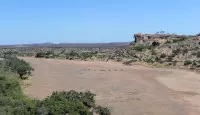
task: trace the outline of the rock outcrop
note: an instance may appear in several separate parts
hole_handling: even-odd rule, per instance
[[[167,34],[134,34],[136,44],[137,43],[151,43],[155,41],[160,43],[164,43],[168,40],[181,39],[187,37],[185,35],[181,35]]]

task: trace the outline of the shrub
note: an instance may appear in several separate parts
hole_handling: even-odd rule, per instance
[[[32,70],[33,72],[33,68],[31,67],[27,64],[20,64],[22,65],[18,65],[17,69],[16,67],[16,71],[19,75],[21,79],[22,78],[23,80],[24,75],[30,75],[31,73]]]
[[[131,65],[131,63],[138,61],[133,59],[128,61],[123,62],[123,64],[127,65]]]
[[[176,43],[184,41],[188,39],[188,38],[189,37],[185,36],[179,39],[175,39],[171,40],[174,42],[172,43]]]
[[[168,56],[167,59],[168,62],[172,62],[173,60],[173,56]]]
[[[194,51],[190,53],[192,54],[190,55],[197,56],[197,52]]]
[[[157,57],[155,59],[156,62],[160,62],[161,60],[161,58]]]
[[[35,57],[38,58],[51,58],[55,56],[53,52],[54,51],[49,51],[45,52],[38,52]]]
[[[48,97],[44,100],[40,102],[39,103],[37,108],[41,111],[42,110],[48,113],[49,114],[55,115],[66,114],[71,114],[84,115],[88,115],[92,113],[93,112],[89,110],[92,109],[95,107],[95,102],[94,97],[95,95],[89,92],[84,92],[86,93],[71,91],[67,92],[63,91],[64,92],[53,92],[53,94],[52,95]]]
[[[199,50],[196,54],[197,58],[200,58],[200,52]]]
[[[154,63],[155,62],[152,58],[148,58],[143,60],[146,62],[149,63]]]
[[[171,40],[167,40],[166,43],[167,44],[173,43],[172,42]]]
[[[16,97],[21,95],[21,89],[19,83],[15,78],[10,78],[12,77],[7,75],[1,71],[0,72],[1,72],[0,77],[0,96],[11,96]]]
[[[154,50],[152,50],[151,53],[153,55],[157,55],[157,52]]]
[[[195,59],[192,63],[192,66],[195,67],[197,66],[196,60]]]
[[[192,61],[188,60],[187,60],[185,61],[184,62],[184,66],[186,66],[192,64]]]
[[[96,56],[96,52],[92,53],[94,52],[84,52],[80,54],[80,58],[84,60],[89,59],[87,58],[91,59],[95,54]]]
[[[183,51],[183,55],[187,54],[189,51],[186,47],[185,49],[181,50]]]
[[[158,46],[161,44],[158,42],[154,41],[153,43],[152,41],[152,46],[155,46],[153,47]]]
[[[71,51],[65,54],[66,55],[66,59],[73,60],[81,57],[78,53],[72,50]]]
[[[174,65],[172,66],[176,66],[177,62],[176,60],[175,61],[174,60],[172,64]]]
[[[173,57],[179,54],[181,50],[179,48],[172,51],[173,54]]]
[[[74,57],[80,55],[78,53],[72,50],[67,54],[70,56]]]
[[[110,109],[106,108],[99,106],[98,106],[95,108],[95,112],[99,114],[100,115],[111,115],[109,110]]]
[[[35,57],[37,58],[41,58],[45,57],[45,53],[44,52],[41,52],[37,53]]]
[[[152,49],[154,47],[151,45],[136,45],[138,46],[134,46],[133,49],[137,51],[141,51],[140,52],[146,49]]]
[[[23,79],[25,75],[31,75],[31,73],[34,69],[30,66],[30,64],[25,61],[21,59],[19,59],[15,57],[8,57],[10,58],[6,58],[5,64],[7,67],[8,68],[13,72],[18,74],[19,75],[21,79]]]
[[[160,58],[165,58],[166,56],[166,54],[162,53],[160,56]]]

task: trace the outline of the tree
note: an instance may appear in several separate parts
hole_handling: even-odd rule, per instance
[[[15,73],[17,73],[21,79],[24,79],[24,76],[27,75],[31,75],[31,72],[35,70],[30,66],[30,64],[25,61],[21,59],[19,59],[15,57],[8,57],[10,58],[6,58],[6,62],[5,64],[9,69],[10,70]]]
[[[31,73],[32,70],[33,72],[33,68],[26,64],[23,64],[19,65],[16,69],[16,70],[22,80],[25,75],[30,75]]]

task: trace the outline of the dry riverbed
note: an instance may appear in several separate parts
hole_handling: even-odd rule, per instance
[[[113,62],[99,62],[75,61],[52,59],[42,59],[30,58],[26,57],[28,58],[23,58],[31,64],[35,70],[30,80],[31,85],[27,87],[24,91],[28,96],[36,98],[44,98],[49,95],[54,91],[72,90],[81,91],[85,91],[89,90],[96,94],[97,103],[106,106],[111,109],[113,115],[200,115],[200,76],[199,74],[187,71],[179,70],[153,68],[149,68],[137,65],[133,66],[126,66],[122,64]]]

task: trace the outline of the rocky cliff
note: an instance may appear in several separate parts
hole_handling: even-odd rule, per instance
[[[155,41],[160,43],[164,43],[168,40],[181,39],[188,37],[184,35],[180,35],[168,34],[134,34],[135,42],[138,43],[150,43]]]

